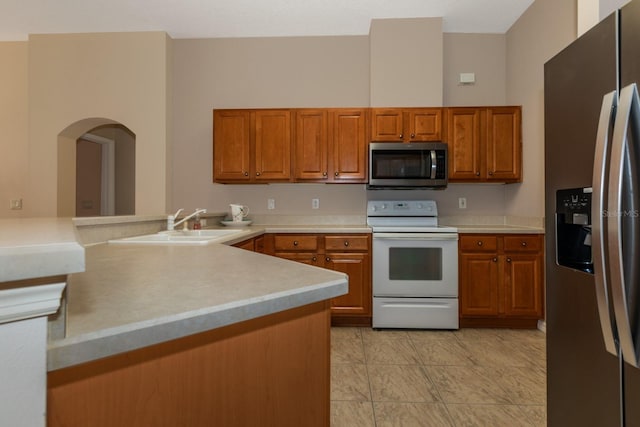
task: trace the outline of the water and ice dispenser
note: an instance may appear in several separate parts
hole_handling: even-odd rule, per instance
[[[556,262],[560,265],[590,273],[593,273],[593,264],[591,246],[591,188],[557,189],[556,196]]]

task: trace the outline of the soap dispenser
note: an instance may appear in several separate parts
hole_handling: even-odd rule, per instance
[[[196,214],[193,224],[193,230],[199,230],[202,228],[201,225],[200,213]]]

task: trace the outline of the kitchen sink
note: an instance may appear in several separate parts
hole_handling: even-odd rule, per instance
[[[206,230],[187,230],[165,231],[153,234],[123,238],[119,239],[109,240],[109,243],[116,244],[152,244],[203,245],[217,241],[235,234],[242,234],[243,230],[211,229]]]

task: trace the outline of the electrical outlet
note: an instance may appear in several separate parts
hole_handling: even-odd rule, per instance
[[[319,209],[319,199],[315,198],[316,199],[312,199],[312,209]]]
[[[466,198],[462,197],[461,196],[458,200],[459,204],[459,209],[466,209],[467,207],[467,202]]]
[[[270,210],[274,210],[275,208],[275,199],[268,199],[267,204],[267,209]]]
[[[11,199],[10,202],[10,209],[13,210],[21,210],[22,208],[22,199]]]

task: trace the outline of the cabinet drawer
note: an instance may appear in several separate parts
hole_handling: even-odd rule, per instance
[[[343,251],[368,251],[368,236],[359,236],[347,235],[341,236],[335,235],[337,236],[325,236],[325,249],[328,251],[334,251],[338,250]]]
[[[542,248],[542,240],[539,235],[518,235],[514,236],[504,236],[504,248],[505,252],[539,252]]]
[[[495,252],[498,246],[497,242],[498,238],[496,236],[476,235],[468,235],[464,236],[460,236],[460,249],[465,252]]]
[[[274,241],[275,251],[315,251],[318,247],[318,240],[317,236],[305,235],[276,235]]]

